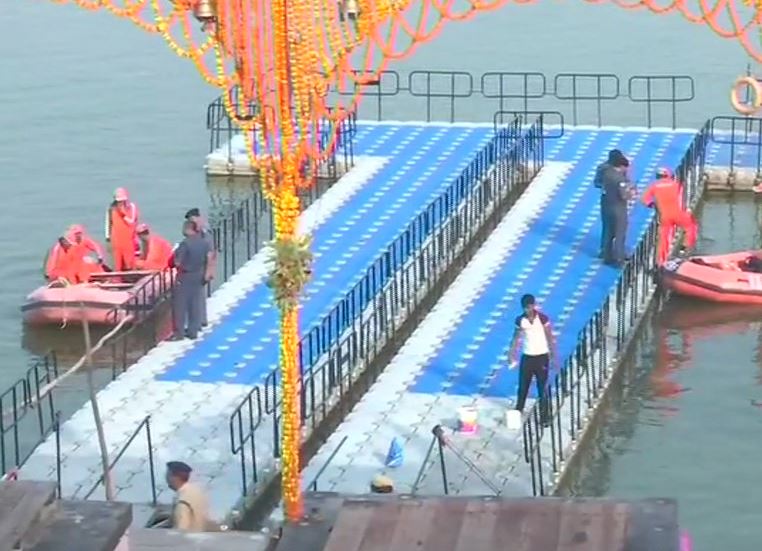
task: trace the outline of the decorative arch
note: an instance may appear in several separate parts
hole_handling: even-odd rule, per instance
[[[296,233],[300,207],[297,189],[311,185],[310,168],[335,147],[340,122],[350,114],[361,97],[364,83],[374,82],[390,62],[411,55],[417,45],[434,39],[447,21],[464,21],[483,11],[495,10],[507,4],[510,0],[50,0],[58,4],[74,3],[88,11],[106,10],[146,31],[161,36],[177,56],[193,62],[206,82],[222,89],[228,115],[239,125],[247,141],[250,161],[259,172],[265,193],[272,202],[275,218],[274,266],[268,279],[280,312],[280,370],[282,391],[282,491],[287,518],[297,522],[303,515],[300,474],[301,423],[299,397],[300,380],[298,320],[300,296],[310,275],[309,241]],[[738,0],[608,0],[627,10],[647,10],[660,15],[678,13],[691,23],[706,25],[721,37],[738,40],[754,60],[762,61],[759,32],[762,10]],[[328,105],[328,88],[354,89],[342,105]],[[537,0],[515,0],[516,4],[530,4]],[[584,0],[591,3],[602,3],[607,0]]]

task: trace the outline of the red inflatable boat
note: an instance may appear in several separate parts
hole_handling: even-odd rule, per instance
[[[762,305],[762,273],[749,271],[748,264],[749,259],[758,255],[753,250],[722,255],[689,257],[685,259],[675,259],[668,261],[662,269],[662,282],[665,287],[680,295],[721,303],[755,305]]]
[[[75,285],[64,286],[54,283],[40,287],[30,294],[21,308],[24,321],[31,325],[38,325],[80,323],[85,319],[90,323],[96,325],[116,325],[126,317],[147,313],[171,288],[173,278],[170,269],[162,272],[144,271],[120,272],[111,272],[94,274],[89,282]]]

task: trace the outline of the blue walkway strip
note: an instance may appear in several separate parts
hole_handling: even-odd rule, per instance
[[[390,161],[323,225],[315,233],[316,257],[313,281],[309,284],[301,313],[301,330],[307,330],[321,321],[321,317],[340,300],[423,207],[444,191],[492,136],[492,128],[364,125],[358,129],[355,152],[360,155],[386,156]],[[277,365],[277,311],[272,307],[271,291],[259,284],[192,348],[158,378],[165,381],[228,382],[238,384],[255,384]]]
[[[600,239],[598,215],[598,191],[591,185],[595,168],[611,148],[617,147],[633,157],[633,178],[646,184],[658,165],[676,167],[694,137],[688,134],[593,132],[592,141],[589,131],[572,131],[572,136],[553,160],[574,159],[577,163],[540,216],[491,281],[410,388],[414,392],[503,397],[515,395],[518,373],[507,369],[507,351],[513,331],[513,321],[520,312],[519,299],[523,293],[536,294],[542,308],[554,322],[559,334],[558,351],[560,359],[568,357],[577,345],[578,334],[615,285],[619,271],[605,266],[596,258]],[[628,245],[632,248],[646,229],[653,212],[638,205],[631,215]]]

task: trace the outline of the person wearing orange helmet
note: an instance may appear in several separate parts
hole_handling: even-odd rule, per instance
[[[80,275],[79,263],[72,244],[66,236],[61,235],[48,253],[44,262],[44,275],[47,280],[51,282],[63,281],[70,284],[74,284],[79,283]]]
[[[135,269],[137,236],[136,229],[138,224],[139,214],[137,206],[130,200],[126,189],[120,187],[115,190],[114,199],[109,208],[106,215],[105,238],[111,245],[115,271],[126,271]]]
[[[140,241],[140,253],[136,260],[136,268],[143,270],[159,271],[168,267],[170,259],[173,253],[172,245],[166,240],[152,231],[147,224],[139,224],[136,229],[138,237]]]
[[[103,264],[104,252],[100,244],[89,236],[83,226],[78,224],[74,224],[69,229],[67,233],[67,238],[71,243],[74,250],[73,253],[79,261],[80,265],[80,279],[83,281],[88,281],[91,275],[104,272],[106,269]]]
[[[657,254],[657,261],[660,266],[667,261],[671,247],[674,231],[678,228],[682,228],[685,233],[685,248],[693,248],[696,242],[698,229],[695,219],[690,211],[683,207],[683,193],[681,184],[674,178],[672,172],[667,168],[658,168],[656,174],[656,180],[649,185],[642,198],[642,202],[647,206],[656,208],[659,218],[659,230]]]

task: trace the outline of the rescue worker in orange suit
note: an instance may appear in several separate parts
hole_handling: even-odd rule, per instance
[[[80,282],[80,268],[77,256],[71,242],[65,236],[61,236],[50,250],[46,258],[44,272],[45,277],[49,282],[64,281],[70,284],[75,284]]]
[[[698,227],[692,213],[683,207],[682,194],[682,186],[674,178],[670,170],[666,168],[659,168],[656,174],[657,179],[649,185],[642,198],[642,202],[649,207],[655,206],[659,217],[659,231],[657,257],[658,264],[663,265],[668,259],[673,234],[678,227],[683,229],[685,233],[685,248],[693,248],[696,242]]]
[[[135,269],[137,239],[136,230],[138,224],[139,214],[137,206],[129,200],[129,196],[125,188],[119,188],[115,191],[114,199],[107,212],[105,233],[106,239],[111,245],[115,271],[128,271]]]
[[[83,226],[78,224],[70,226],[66,238],[71,244],[73,249],[73,253],[79,261],[80,267],[80,279],[87,282],[92,274],[99,273],[106,271],[103,265],[104,252],[100,244],[88,236]]]
[[[168,267],[173,253],[173,248],[171,244],[160,236],[151,231],[148,225],[144,224],[139,224],[136,230],[140,241],[141,249],[140,254],[136,260],[136,267],[141,270],[159,271]]]

